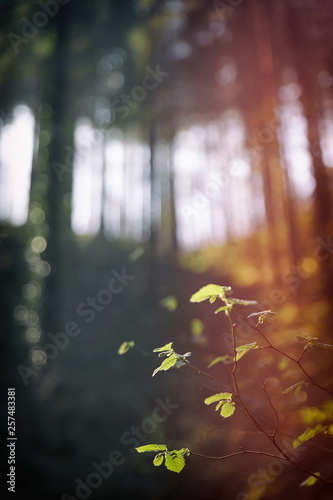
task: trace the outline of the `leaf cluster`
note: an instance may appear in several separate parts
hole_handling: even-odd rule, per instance
[[[182,471],[185,466],[185,456],[189,456],[190,452],[188,448],[184,448],[177,450],[168,451],[166,444],[150,444],[142,446],[135,448],[139,453],[148,452],[160,452],[153,458],[153,463],[156,467],[162,465],[164,460],[167,469],[174,472],[178,473]]]

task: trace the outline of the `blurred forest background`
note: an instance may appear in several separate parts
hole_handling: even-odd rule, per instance
[[[192,351],[193,362],[204,369],[214,357],[231,352],[226,319],[214,315],[211,304],[189,305],[190,295],[209,282],[233,287],[235,296],[259,301],[248,313],[269,308],[278,313],[275,325],[265,327],[272,340],[289,354],[303,351],[296,335],[317,336],[321,342],[333,343],[332,189],[333,176],[333,3],[329,0],[1,0],[0,5],[0,198],[1,346],[3,395],[8,387],[17,387],[17,487],[20,497],[48,500],[63,498],[124,499],[188,499],[332,498],[332,489],[325,483],[299,488],[305,474],[287,465],[278,473],[265,457],[242,456],[218,463],[189,456],[185,469],[180,475],[153,466],[150,459],[131,450],[132,446],[155,441],[217,456],[237,451],[240,446],[268,450],[267,442],[242,415],[224,421],[202,403],[217,388],[183,368],[150,378],[159,361],[134,350],[122,357],[116,351],[124,340],[133,340],[146,352],[173,340],[176,352]],[[271,390],[281,405],[281,438],[291,442],[305,427],[333,421],[333,406],[327,395],[311,387],[293,397],[281,396],[282,390],[304,377],[293,366],[264,350],[248,354],[240,371],[241,389],[269,427],[274,420],[260,389],[260,377],[270,379]],[[76,495],[77,478],[85,479],[114,450],[119,450],[125,460],[86,497]],[[332,452],[326,450],[329,441],[323,438],[315,447],[308,443],[296,459],[305,466],[331,474]],[[332,354],[312,348],[304,362],[313,377],[328,388],[332,383]],[[167,418],[149,429],[157,398],[175,405]],[[241,344],[253,339],[243,325],[237,330]],[[210,372],[223,378],[225,371],[217,364]],[[108,291],[108,281],[116,276],[115,292]],[[1,415],[2,435],[6,436],[6,419]],[[267,471],[266,479],[258,479],[259,469]],[[132,441],[136,426],[142,433]]]

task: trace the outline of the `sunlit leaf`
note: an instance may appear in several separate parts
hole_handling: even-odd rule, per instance
[[[192,334],[196,336],[200,336],[203,332],[204,330],[204,326],[202,322],[198,319],[196,318],[191,321],[191,330]]]
[[[223,306],[217,309],[214,313],[214,314],[218,314],[219,312],[226,311],[226,313],[232,310],[232,305],[228,306]]]
[[[173,296],[172,297],[171,295],[164,298],[159,302],[160,306],[165,308],[169,311],[173,311],[177,309],[178,305],[178,303],[177,299]]]
[[[215,402],[222,400],[231,400],[232,396],[232,394],[227,392],[223,393],[219,393],[209,397],[204,400],[205,405],[209,405]]]
[[[333,349],[333,345],[322,343],[317,341],[315,337],[314,339],[312,339],[313,346],[314,345],[322,348],[329,349]]]
[[[302,380],[298,382],[289,387],[282,392],[282,394],[286,394],[291,392],[294,391],[295,391],[295,395],[298,395],[298,393],[296,394],[297,389],[301,389],[303,386],[304,385],[308,386],[309,384],[309,383],[303,380]]]
[[[215,411],[218,411],[220,408],[225,402],[226,401],[222,400],[221,401],[220,400],[216,406]]]
[[[185,464],[185,460],[183,454],[176,450],[174,450],[165,454],[165,465],[168,470],[179,473],[184,468]]]
[[[247,316],[247,318],[256,317],[258,318],[258,323],[262,324],[264,321],[265,320],[269,321],[274,323],[274,321],[271,317],[270,319],[270,315],[274,315],[278,314],[270,310],[264,310],[266,311],[256,312],[251,314]]]
[[[197,292],[192,295],[190,299],[190,302],[201,302],[208,299],[212,299],[211,302],[212,302],[218,298],[219,296],[224,297],[225,292],[230,291],[231,291],[231,287],[225,287],[218,285],[212,284],[210,284],[203,287]]]
[[[304,481],[300,483],[300,486],[313,486],[318,480],[318,478],[314,477],[315,476],[309,475]],[[320,472],[314,472],[317,476],[321,476]]]
[[[223,418],[227,418],[231,416],[235,411],[235,404],[232,402],[227,402],[222,405],[221,411],[220,413]]]
[[[135,346],[135,342],[133,341],[129,341],[127,342],[123,342],[119,348],[118,350],[118,354],[121,355],[125,354],[126,352]]]
[[[208,369],[209,368],[216,364],[220,362],[223,362],[227,364],[231,363],[233,359],[232,357],[228,355],[224,355],[216,358],[208,365]]]
[[[310,340],[311,337],[307,336],[301,336],[297,335],[296,338],[301,341],[306,341]]]
[[[166,371],[173,367],[176,364],[177,360],[177,355],[174,353],[173,353],[163,361],[161,365],[157,368],[154,371],[152,375],[153,377],[160,371]]]
[[[155,352],[160,352],[169,351],[173,348],[172,347],[173,342],[171,342],[159,348],[156,348],[152,351]]]
[[[254,343],[243,345],[236,348],[236,353],[237,351],[236,357],[236,361],[237,361],[243,357],[246,353],[253,349],[257,349],[258,347],[257,342],[254,342]]]
[[[164,454],[159,454],[157,455],[156,455],[153,461],[153,464],[156,466],[160,466],[163,462],[164,458]]]
[[[293,447],[294,449],[315,436],[318,434],[327,432],[328,426],[324,426],[320,424],[319,424],[314,428],[309,428],[307,429],[299,436],[297,438],[293,443]]]
[[[149,445],[145,445],[138,447],[135,448],[137,452],[141,453],[145,452],[149,452],[166,451],[167,449],[166,445],[164,444],[147,444]]]
[[[240,299],[234,298],[228,298],[228,302],[229,301],[235,304],[242,305],[254,305],[259,303],[257,301],[247,300]]]

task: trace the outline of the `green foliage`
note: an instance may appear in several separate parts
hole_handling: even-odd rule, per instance
[[[241,345],[236,347],[237,340],[233,322],[229,317],[234,347],[233,355],[225,355],[214,358],[208,366],[211,367],[220,362],[227,364],[234,363],[233,369],[228,368],[229,374],[235,388],[228,393],[228,386],[190,363],[185,359],[192,353],[179,354],[174,350],[172,341],[152,351],[164,359],[159,367],[155,369],[152,376],[161,371],[166,371],[177,365],[187,364],[191,368],[227,390],[211,395],[204,400],[205,405],[215,404],[215,411],[218,411],[223,419],[231,417],[235,413],[236,407],[233,397],[243,406],[243,413],[256,423],[256,416],[246,405],[239,391],[236,376],[237,362],[247,353],[260,348],[256,341],[248,344]],[[232,293],[231,287],[209,284],[191,296],[190,302],[200,302],[208,300],[212,303],[219,298],[225,304],[214,312],[217,313],[223,311],[229,316],[234,305],[254,305],[255,301],[226,297]],[[185,467],[185,456],[191,454],[188,448],[169,451],[165,445],[151,444],[135,448],[139,452],[157,452],[153,460],[153,464],[158,467],[164,464],[168,470],[179,473]],[[253,327],[266,341],[265,347],[277,352],[283,357],[282,361],[287,362],[284,368],[292,361],[298,365],[309,380],[300,380],[284,390],[282,394],[292,393],[298,397],[304,386],[315,385],[319,388],[330,392],[315,382],[300,363],[302,356],[298,359],[292,357],[273,345],[270,341],[257,327]],[[329,425],[323,425],[319,423],[314,427],[306,429],[293,443],[294,449],[319,434],[333,435],[333,426],[329,411],[333,410],[333,402],[326,402],[328,413],[322,412],[324,416],[319,422],[327,421]],[[248,318],[253,317],[257,319],[257,325],[266,321],[273,321],[270,316],[277,314],[269,310],[249,314]],[[297,337],[301,340],[306,342],[304,349],[314,346],[331,349],[333,346],[319,342],[316,337]],[[204,324],[196,318],[191,321],[191,331],[194,336],[201,336],[204,329]],[[278,413],[265,389],[265,383],[263,388],[276,417],[276,425],[273,436],[277,433],[279,422]],[[311,486],[319,479],[310,475],[300,485],[305,486]],[[122,354],[134,345],[134,341],[123,343],[118,352]],[[241,453],[251,453],[275,456],[263,451],[248,451],[241,447]],[[221,457],[210,457],[192,452],[194,455],[221,460]],[[167,300],[171,298],[166,296],[164,306],[169,308]],[[272,437],[266,431],[262,430],[263,434]],[[293,460],[285,455],[286,460],[292,462]],[[319,408],[315,408],[317,416]],[[281,460],[281,455],[275,457]],[[306,411],[311,412],[312,407]],[[314,473],[319,477],[320,473]],[[279,370],[282,365],[280,361]],[[277,445],[278,452],[281,451]]]
[[[177,309],[178,305],[178,303],[177,299],[173,296],[172,297],[171,295],[164,298],[159,302],[160,306],[165,308],[169,311],[173,311]]]
[[[258,319],[258,324],[261,324],[266,320],[270,322],[274,323],[274,321],[270,316],[270,315],[274,315],[278,314],[274,312],[269,309],[264,311],[258,312],[253,313],[247,316],[249,318],[253,317],[257,317]]]
[[[173,354],[167,355],[168,356],[162,363],[159,367],[155,369],[152,375],[153,377],[160,371],[166,371],[173,367],[176,364],[177,360],[177,356],[175,353],[171,353]]]
[[[155,369],[152,375],[153,377],[160,371],[166,371],[173,367],[178,361],[183,361],[192,354],[188,352],[182,355],[175,352],[172,347],[172,342],[171,342],[159,348],[155,348],[152,352],[159,353],[158,356],[161,357],[166,356],[166,358],[159,367]]]
[[[227,301],[232,304],[243,305],[247,306],[250,305],[255,305],[259,302],[256,301],[248,300],[234,298],[231,298],[227,299]]]
[[[236,361],[237,361],[243,357],[246,353],[253,349],[257,349],[258,347],[257,342],[254,342],[250,344],[246,344],[238,347],[236,349],[237,354],[236,355]]]
[[[151,444],[138,447],[136,449],[139,453],[146,452],[154,452],[158,451],[163,452],[156,455],[153,460],[153,464],[156,466],[161,466],[165,459],[165,465],[168,470],[178,473],[184,468],[185,464],[185,458],[183,457],[190,455],[190,452],[188,448],[184,448],[177,450],[168,451],[166,445]]]
[[[223,362],[227,364],[230,364],[233,360],[232,356],[226,355],[222,356],[220,356],[214,359],[208,366],[208,368],[209,368],[220,362]]]
[[[152,351],[155,353],[159,352],[160,353],[162,354],[159,354],[160,357],[168,354],[173,352],[172,346],[173,342],[171,342],[159,348],[156,348]]]
[[[231,416],[232,416],[235,411],[235,403],[231,402],[227,402],[223,404],[222,404],[220,413],[223,418],[227,418]]]
[[[153,463],[155,466],[159,466],[162,465],[164,458],[164,454],[159,454],[154,457]]]
[[[224,311],[226,315],[229,315],[231,311],[234,304],[241,305],[254,305],[258,303],[256,301],[246,300],[231,297],[227,299],[227,295],[233,292],[230,286],[222,286],[213,284],[209,284],[202,288],[190,297],[190,302],[201,302],[209,299],[210,303],[214,303],[218,297],[220,299],[226,304],[215,311],[215,314]]]
[[[318,478],[314,477],[315,476],[309,475],[304,481],[300,483],[300,486],[313,486],[318,480]],[[315,472],[316,475],[320,477],[321,476],[320,472]]]
[[[198,336],[202,335],[202,334],[204,330],[204,326],[202,322],[198,319],[197,320],[196,318],[191,321],[191,331],[193,335]]]
[[[282,392],[282,394],[286,394],[294,391],[294,395],[297,396],[299,395],[304,385],[305,386],[309,386],[309,383],[303,380],[302,380],[298,382],[289,387]]]
[[[167,448],[165,444],[148,444],[150,445],[145,445],[135,448],[139,453],[148,452],[163,451],[167,450]]]
[[[232,291],[231,287],[227,287],[213,284],[210,284],[203,287],[198,291],[191,296],[190,301],[192,303],[205,301],[205,300],[209,299],[212,304],[217,298],[225,298],[225,294]]]
[[[328,426],[324,426],[320,424],[319,424],[314,428],[309,428],[307,429],[299,436],[297,438],[293,443],[293,447],[294,449],[315,436],[322,433],[326,433],[328,429]]]
[[[234,413],[235,409],[235,404],[231,401],[232,397],[231,393],[226,392],[224,393],[219,393],[209,397],[204,400],[205,405],[209,405],[213,403],[218,402],[216,406],[215,411],[221,410],[220,411],[220,415],[224,418],[230,417]]]
[[[229,313],[232,309],[232,305],[226,305],[228,306],[223,306],[219,308],[216,310],[215,310],[214,314],[218,314],[220,312],[225,311],[227,315],[228,313],[229,315]]]
[[[307,341],[307,343],[304,347],[304,350],[306,350],[313,346],[315,346],[327,349],[333,349],[333,345],[322,343],[318,341],[318,337],[302,336],[297,336],[296,338],[301,341]]]
[[[205,405],[209,405],[215,402],[222,400],[231,400],[232,398],[232,394],[227,392],[223,393],[219,393],[209,397],[204,400]]]
[[[135,347],[135,342],[133,341],[126,341],[122,343],[118,350],[118,354],[121,355],[125,354],[127,351]]]

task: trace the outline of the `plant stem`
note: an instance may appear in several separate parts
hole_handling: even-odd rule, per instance
[[[269,347],[273,350],[277,352],[281,355],[287,358],[297,365],[308,379],[310,380],[311,384],[326,392],[331,396],[333,396],[333,392],[316,382],[315,382],[311,376],[305,369],[300,362],[302,358],[302,355],[299,360],[298,360],[289,355],[273,345],[265,335],[261,331],[258,327],[254,325],[238,311],[235,309],[235,313],[258,333],[260,334],[262,338],[266,341]]]

